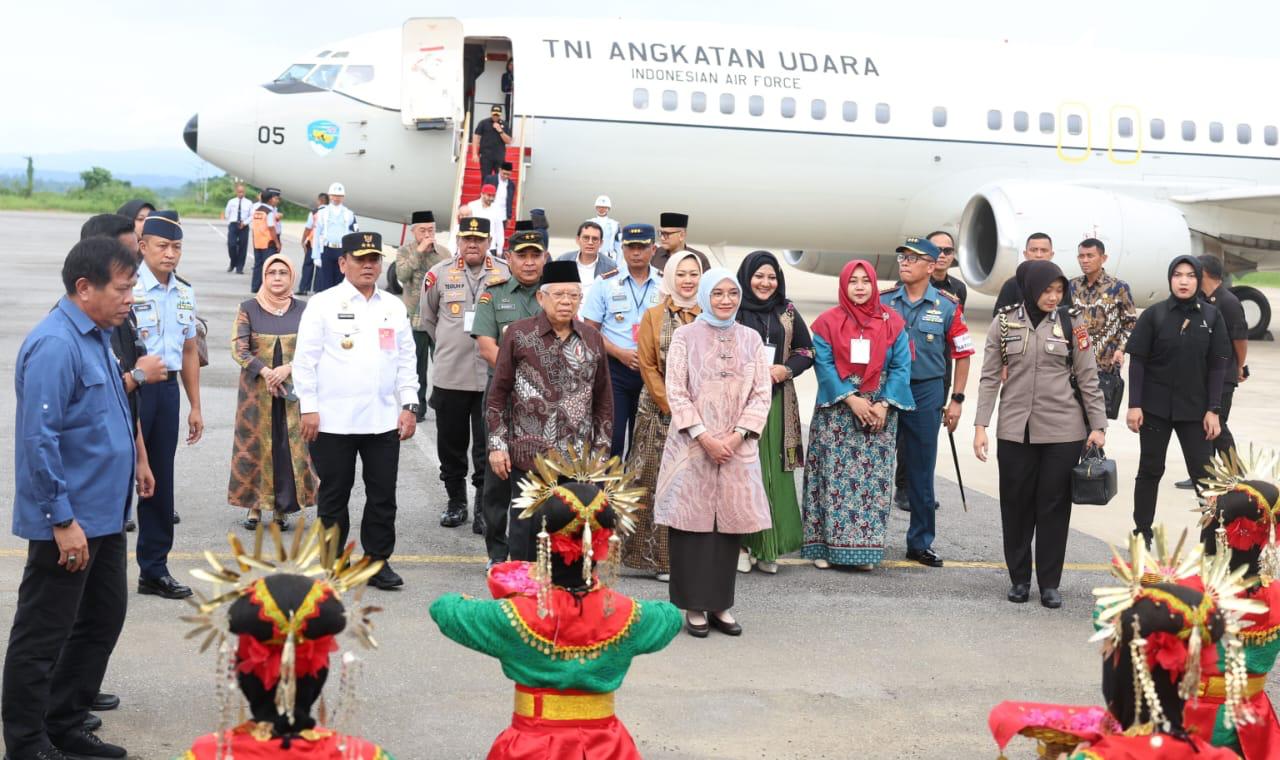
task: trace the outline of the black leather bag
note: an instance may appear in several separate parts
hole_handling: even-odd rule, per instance
[[[1105,457],[1105,452],[1100,448],[1091,445],[1086,450],[1077,465],[1073,467],[1071,475],[1071,494],[1073,503],[1083,505],[1106,505],[1117,494],[1117,471],[1115,461]]]
[[[386,290],[393,295],[403,295],[403,289],[398,280],[395,263],[391,263],[387,268],[386,275]]]
[[[1114,420],[1118,419],[1125,388],[1125,383],[1119,371],[1098,372],[1099,388],[1103,395],[1106,415],[1108,419]]]

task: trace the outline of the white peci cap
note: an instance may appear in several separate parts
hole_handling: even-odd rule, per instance
[[[333,182],[329,187],[327,195],[338,195],[345,196],[346,194],[344,185],[339,182]]]
[[[599,207],[607,207],[611,208],[612,204],[610,198],[606,195],[601,195],[597,197],[594,206]]]

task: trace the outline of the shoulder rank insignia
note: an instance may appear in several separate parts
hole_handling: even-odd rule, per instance
[[[886,295],[894,292],[898,290],[901,286],[900,284],[896,284],[885,289],[880,291],[880,295]]]
[[[191,282],[178,275],[175,271],[174,273],[174,278],[180,283],[189,287],[193,287],[192,286]]]
[[[437,281],[437,277],[434,271],[430,271],[425,275],[424,282],[424,290],[430,290]]]
[[[1068,308],[1068,313],[1070,317],[1075,318],[1081,315],[1083,310],[1080,306],[1074,304]]]
[[[1008,304],[1000,308],[997,312],[999,314],[1007,314],[1012,312],[1016,310],[1019,306],[1016,302],[1012,304]]]
[[[608,279],[616,276],[620,271],[616,268],[601,275],[601,279]]]
[[[959,304],[959,298],[954,294],[948,291],[939,289],[935,289],[939,294],[950,301],[955,304]]]
[[[490,303],[492,300],[492,295],[490,292],[486,291],[479,296],[477,303],[481,304]]]
[[[500,275],[492,275],[487,281],[487,285],[492,286],[501,284],[506,282],[506,278],[505,278]]]

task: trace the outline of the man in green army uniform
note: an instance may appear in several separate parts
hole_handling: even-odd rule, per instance
[[[510,270],[510,278],[489,286],[478,300],[471,335],[476,340],[479,353],[489,366],[491,381],[502,333],[510,323],[543,313],[536,297],[547,257],[541,232],[527,229],[513,235],[506,260]],[[478,504],[476,521],[483,522],[486,547],[490,565],[507,560],[508,551],[507,534],[508,511],[511,499],[511,483],[494,475],[491,468],[486,467],[482,501],[483,517]]]
[[[435,264],[452,259],[452,253],[444,246],[437,243],[434,216],[431,210],[413,212],[411,219],[412,238],[398,249],[395,261],[395,276],[401,287],[400,296],[406,307],[414,338],[417,361],[416,367],[419,380],[417,421],[422,422],[425,417],[430,356],[435,350],[430,336],[420,321],[420,304],[423,293],[425,275]]]

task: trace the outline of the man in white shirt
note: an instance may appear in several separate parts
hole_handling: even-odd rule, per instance
[[[496,174],[483,178],[482,184],[491,184],[496,188],[494,204],[503,210],[504,221],[513,219],[515,215],[515,199],[516,187],[512,177],[513,163],[504,161]]]
[[[315,232],[313,250],[320,252],[319,269],[315,290],[318,293],[343,281],[343,276],[338,263],[343,254],[342,243],[344,236],[359,229],[355,215],[345,204],[345,186],[339,182],[333,182],[328,189],[329,203],[316,211],[314,223]]]
[[[228,201],[222,215],[222,220],[228,224],[227,243],[229,258],[228,272],[236,271],[242,273],[246,258],[250,231],[249,224],[254,203],[245,197],[245,185],[238,182],[235,186],[235,196]]]
[[[465,205],[465,213],[460,209],[459,220],[468,216],[485,218],[489,220],[491,233],[490,237],[489,254],[500,256],[503,254],[505,214],[502,209],[494,202],[497,190],[495,186],[491,184],[482,185],[480,198]]]
[[[606,195],[600,195],[596,199],[594,204],[597,216],[589,220],[599,225],[602,231],[602,241],[600,252],[615,260],[621,252],[620,235],[620,223],[609,216],[611,209],[611,199]],[[586,286],[584,280],[584,291]]]
[[[584,292],[588,290],[596,280],[617,271],[616,261],[600,252],[603,232],[596,220],[582,222],[578,229],[576,239],[578,250],[565,253],[557,257],[555,261],[571,261],[576,264],[579,274],[579,281]]]
[[[400,299],[376,288],[384,265],[379,233],[354,233],[343,236],[340,266],[345,278],[333,287],[311,297],[301,318],[293,364],[294,390],[299,400],[302,438],[310,444],[310,452],[319,480],[318,513],[325,526],[339,525],[344,546],[350,527],[348,503],[354,481],[356,456],[361,459],[366,500],[359,534],[365,555],[387,562],[368,584],[384,590],[404,585],[387,561],[395,549],[396,488],[400,443],[414,435],[418,411],[415,346],[406,308]]]

